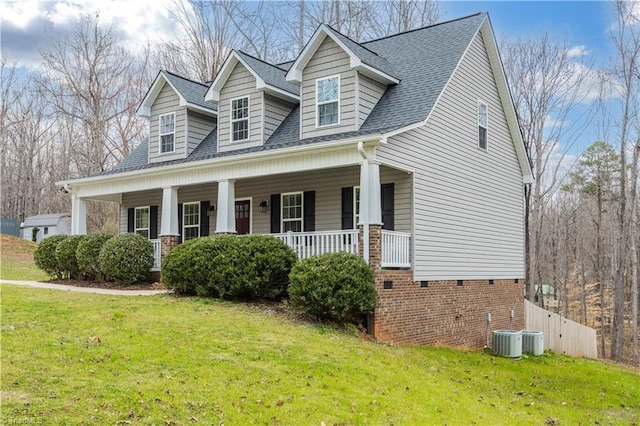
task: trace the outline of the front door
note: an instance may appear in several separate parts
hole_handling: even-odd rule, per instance
[[[250,232],[250,224],[251,204],[250,200],[241,200],[235,202],[235,212],[236,230],[238,235],[249,234]]]

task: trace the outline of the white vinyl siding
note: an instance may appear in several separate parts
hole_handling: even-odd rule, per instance
[[[522,175],[482,38],[478,34],[434,109],[426,125],[391,138],[386,145],[378,147],[378,159],[414,171],[414,280],[505,279],[524,277],[524,203]],[[491,155],[478,155],[477,141],[478,137],[477,99],[483,99],[491,112]]]
[[[270,233],[270,207],[264,212],[259,212],[259,205],[262,200],[269,201],[272,194],[284,194],[293,192],[316,191],[316,231],[340,230],[342,223],[341,204],[342,188],[359,186],[360,169],[357,165],[352,167],[327,170],[320,170],[287,174],[280,174],[249,179],[240,179],[235,182],[235,193],[236,199],[252,198],[251,209],[252,233],[263,234]],[[411,232],[411,175],[401,171],[380,166],[381,184],[395,182],[395,231]],[[127,208],[145,205],[158,205],[158,226],[160,226],[162,214],[162,189],[123,194],[120,222],[120,233],[127,233]],[[178,202],[183,203],[208,200],[215,204],[217,199],[217,184],[213,182],[201,185],[181,186],[178,191]],[[215,215],[209,216],[210,234],[215,233],[216,219]]]
[[[282,123],[285,118],[291,113],[295,106],[290,103],[270,95],[264,93],[264,141],[267,141],[268,139],[273,133]]]
[[[360,128],[385,92],[387,87],[383,84],[376,81],[364,75],[360,74],[358,76],[358,95],[359,100],[358,111],[358,129]]]
[[[188,144],[187,148],[188,150],[187,155],[191,153],[216,126],[216,118],[207,116],[202,114],[191,111],[187,111],[188,127]]]
[[[193,202],[191,203],[184,203],[182,211],[183,215],[182,221],[183,229],[181,234],[183,237],[183,241],[186,241],[190,239],[197,238],[200,236],[200,202]]]
[[[263,142],[263,113],[264,95],[262,91],[256,90],[256,81],[252,74],[240,63],[238,63],[220,91],[218,123],[218,151],[222,152],[251,147],[260,146]],[[231,100],[248,96],[249,100],[249,115],[248,119],[249,123],[249,139],[244,141],[238,141],[232,142],[231,136],[232,132],[231,113]]]
[[[178,159],[186,157],[186,143],[185,139],[186,119],[186,108],[179,106],[179,97],[166,81],[156,99],[151,107],[151,112],[149,124],[149,163]],[[174,113],[174,148],[173,152],[167,153],[161,153],[160,116]]]
[[[300,93],[301,99],[301,138],[307,138],[357,130],[356,105],[356,72],[350,69],[349,55],[327,36],[303,70]],[[321,127],[317,127],[316,80],[340,75],[339,124]]]

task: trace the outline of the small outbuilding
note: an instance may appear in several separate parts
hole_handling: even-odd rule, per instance
[[[39,242],[48,237],[54,235],[69,235],[71,230],[71,213],[60,213],[58,214],[46,214],[33,216],[26,218],[22,226],[22,237],[27,240],[33,240],[34,231],[36,236],[35,241]],[[37,228],[37,232],[33,230]]]

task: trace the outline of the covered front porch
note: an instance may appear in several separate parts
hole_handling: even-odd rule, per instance
[[[375,161],[375,146],[357,145],[318,153],[267,160],[203,166],[149,173],[135,172],[105,179],[112,182],[88,182],[73,191],[72,232],[79,235],[86,232],[86,199],[120,202],[120,232],[144,234],[154,245],[155,259],[154,269],[159,269],[163,256],[177,244],[192,238],[220,234],[268,234],[280,239],[292,248],[301,259],[325,253],[342,251],[358,254],[370,261],[372,246],[376,252],[375,265],[384,268],[411,268],[412,173]],[[370,229],[375,229],[375,242],[371,236]]]

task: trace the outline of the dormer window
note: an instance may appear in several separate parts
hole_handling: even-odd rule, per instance
[[[170,113],[159,116],[160,133],[160,153],[167,153],[174,152],[175,148],[175,113]]]
[[[232,142],[244,141],[249,139],[249,97],[241,97],[243,98],[231,99],[231,124]]]
[[[340,76],[333,76],[331,77],[316,80],[316,94],[317,116],[317,127],[339,124],[339,98]]]

